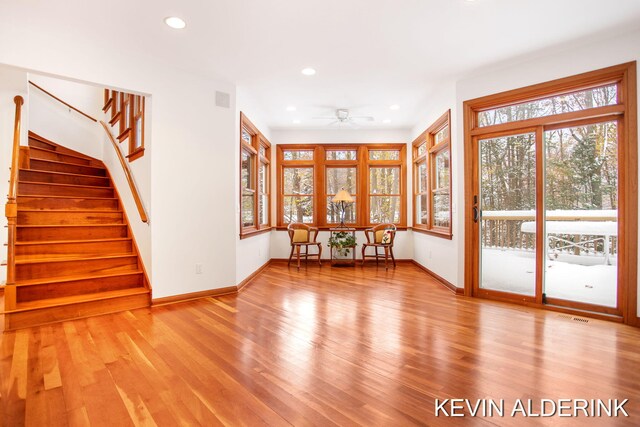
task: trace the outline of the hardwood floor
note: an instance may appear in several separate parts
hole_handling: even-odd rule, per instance
[[[1,338],[0,381],[2,425],[25,425],[271,425],[518,425],[522,424],[587,425],[639,425],[640,416],[640,329],[591,319],[586,324],[553,312],[456,296],[411,263],[400,263],[396,270],[379,267],[334,268],[314,265],[288,269],[284,263],[273,263],[237,296],[224,296],[131,311],[4,333]],[[625,408],[630,418],[509,418],[510,407],[516,399],[629,398]],[[435,398],[504,399],[507,410],[502,418],[434,418]]]

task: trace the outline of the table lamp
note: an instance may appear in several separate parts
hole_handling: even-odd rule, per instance
[[[341,220],[339,228],[347,228],[344,222],[345,216],[345,203],[353,203],[354,201],[350,194],[343,188],[332,198],[332,203],[340,204],[341,208],[341,214],[340,216]]]

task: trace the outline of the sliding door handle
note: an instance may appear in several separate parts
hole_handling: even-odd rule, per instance
[[[474,206],[473,209],[473,220],[476,224],[478,222],[479,218],[479,210],[477,206]]]

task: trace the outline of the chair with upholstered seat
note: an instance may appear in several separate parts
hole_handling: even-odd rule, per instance
[[[301,223],[290,223],[287,228],[290,239],[291,249],[288,265],[289,266],[295,250],[297,258],[297,268],[300,269],[300,257],[303,256],[307,262],[309,257],[318,257],[318,264],[321,265],[321,256],[322,250],[321,243],[316,241],[318,233],[318,228],[309,226]],[[317,246],[318,250],[318,254],[309,254],[309,246]],[[305,251],[301,254],[301,248],[304,247]]]
[[[364,230],[367,242],[363,244],[362,251],[362,264],[365,263],[366,258],[376,258],[376,265],[379,261],[379,257],[384,255],[385,261],[385,269],[388,269],[388,258],[390,255],[395,269],[396,264],[393,252],[393,247],[396,231],[396,225],[388,223],[386,224],[380,224],[368,229]],[[375,255],[366,255],[365,251],[367,247],[373,247],[375,251]],[[378,253],[378,248],[383,248],[384,254]]]

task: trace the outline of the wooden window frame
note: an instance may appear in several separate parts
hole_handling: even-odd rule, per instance
[[[453,238],[452,231],[452,182],[451,175],[452,167],[451,144],[451,136],[452,132],[451,123],[451,110],[449,109],[442,115],[417,138],[412,142],[413,164],[413,223],[412,230],[438,237],[450,240]],[[449,154],[449,227],[442,227],[434,225],[433,202],[434,191],[433,184],[435,181],[435,157],[444,150],[448,150]],[[417,218],[419,217],[418,208],[416,201],[419,195],[427,195],[427,214],[428,219],[426,224],[418,223]],[[419,192],[419,165],[426,164],[427,178],[426,191]],[[442,141],[436,144],[435,137],[437,133],[445,127],[449,129],[448,136]],[[426,143],[426,149],[424,153],[418,154],[419,147]]]
[[[240,111],[240,120],[239,137],[240,141],[239,152],[239,176],[240,180],[239,185],[239,193],[240,213],[239,217],[240,229],[240,239],[244,239],[271,230],[271,192],[270,188],[271,176],[271,144],[250,120]],[[250,226],[244,226],[242,218],[242,199],[243,195],[242,178],[242,151],[248,152],[255,158],[251,163],[250,177],[254,200],[253,209],[254,225]],[[258,187],[259,181],[258,176],[262,165],[267,165],[266,175],[267,203],[265,207],[268,220],[266,224],[261,224],[261,219],[259,213],[259,197],[263,194]],[[251,136],[251,143],[247,144],[242,137],[243,129],[246,129]],[[261,155],[260,147],[264,148],[265,154]]]
[[[406,178],[406,144],[398,143],[386,143],[384,144],[285,144],[276,146],[276,160],[277,214],[276,225],[278,229],[285,229],[289,224],[284,222],[284,169],[288,167],[313,167],[313,214],[314,222],[309,224],[325,230],[334,227],[339,224],[330,224],[326,222],[327,210],[326,169],[333,167],[356,167],[358,199],[356,209],[356,223],[347,224],[355,229],[365,229],[377,224],[369,222],[370,202],[369,191],[370,167],[398,167],[400,171],[400,221],[395,225],[400,229],[406,229],[407,225]],[[369,160],[369,150],[390,150],[399,152],[399,160]],[[314,152],[314,160],[284,160],[284,152],[289,150],[309,150]],[[326,151],[353,150],[357,151],[356,160],[326,160]]]
[[[640,320],[637,314],[637,274],[638,200],[637,188],[638,178],[638,139],[636,61],[623,64],[465,101],[463,105],[464,119],[465,201],[465,295],[504,300],[547,309],[580,314],[610,320],[617,320],[631,325],[640,326]],[[541,139],[545,128],[558,126],[567,127],[581,124],[606,121],[608,119],[617,121],[619,134],[618,147],[618,228],[618,307],[620,312],[616,314],[584,312],[590,308],[580,303],[558,307],[544,304],[541,296],[542,278],[540,270],[541,261],[537,263],[535,297],[520,297],[519,301],[503,292],[492,294],[480,292],[478,286],[479,280],[478,261],[479,243],[475,240],[478,224],[474,219],[474,209],[478,208],[477,199],[478,173],[474,152],[478,139],[507,134],[516,130],[531,129]],[[504,106],[605,85],[617,83],[618,104],[483,127],[478,127],[478,112]],[[537,192],[537,223],[543,223],[541,211],[543,192]],[[536,251],[541,252],[545,250],[543,233],[537,233]],[[540,188],[542,176],[542,162],[537,162],[538,176],[536,186]],[[536,253],[539,260],[545,254]],[[537,148],[538,155],[543,148]]]

